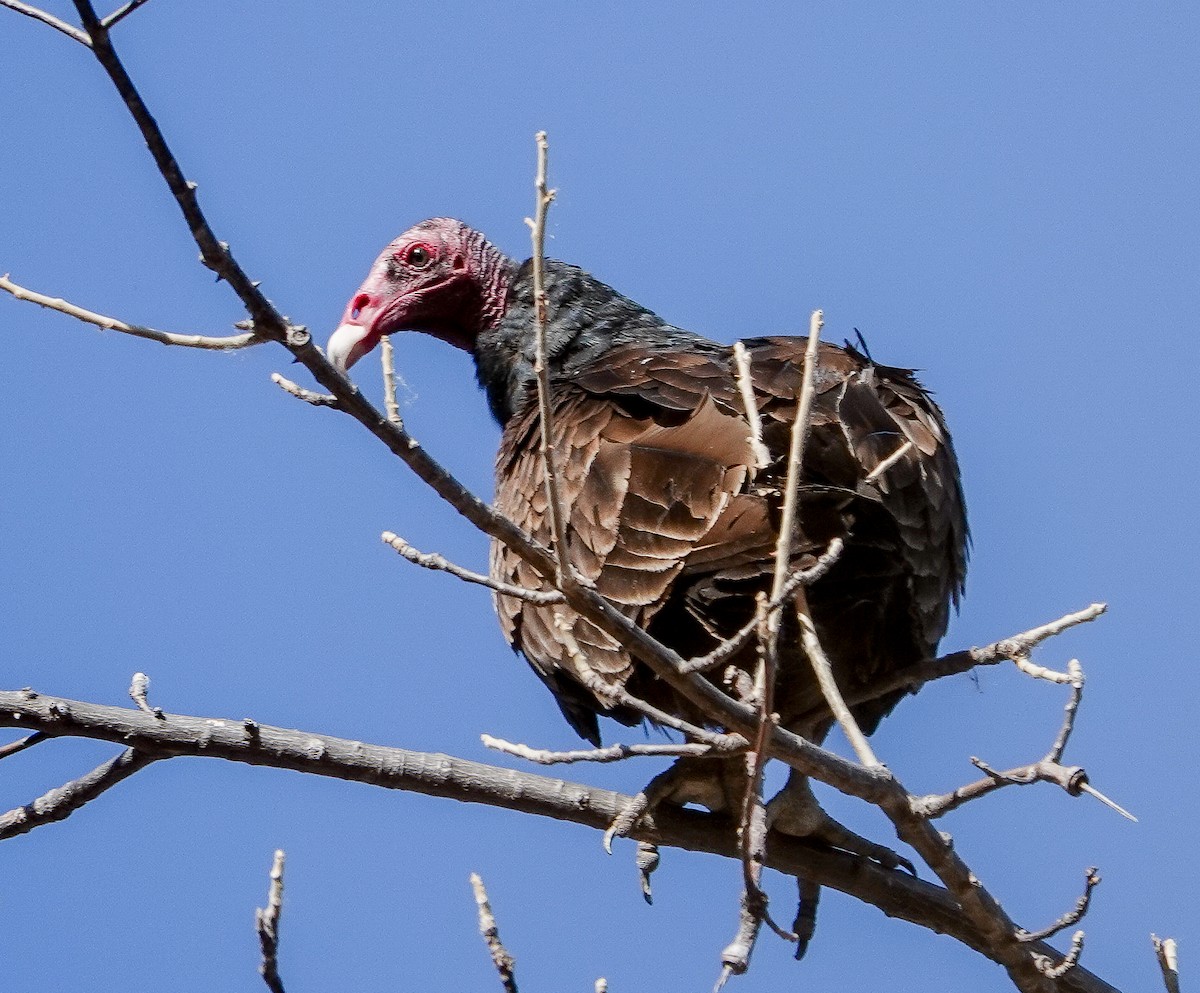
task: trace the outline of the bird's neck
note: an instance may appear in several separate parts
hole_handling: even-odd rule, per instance
[[[577,267],[547,259],[545,266],[545,288],[547,297],[546,358],[552,376],[566,376],[601,357],[613,347],[635,341],[648,347],[697,336],[665,324],[658,316]],[[531,260],[510,272],[506,304],[497,324],[481,331],[473,344],[479,382],[486,392],[493,413],[503,426],[531,396],[535,381],[536,313]]]
[[[477,324],[481,336],[493,331],[504,316],[508,306],[509,289],[520,266],[488,241],[482,234],[472,231],[467,244],[468,263],[481,294],[480,307]]]

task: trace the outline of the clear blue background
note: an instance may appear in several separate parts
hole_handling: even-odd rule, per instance
[[[878,360],[919,367],[946,409],[961,454],[975,540],[968,597],[946,647],[984,643],[1103,599],[1111,614],[1045,649],[1046,665],[1081,657],[1090,683],[1068,758],[1142,818],[1138,825],[1048,787],[1005,791],[945,820],[961,852],[1019,922],[1038,928],[1074,904],[1087,864],[1102,867],[1083,962],[1125,989],[1157,987],[1149,931],[1179,937],[1186,974],[1200,947],[1195,915],[1197,350],[1200,13],[1194,3],[634,4],[260,4],[156,0],[118,28],[115,39],[222,236],[282,310],[324,338],[383,243],[425,215],[460,215],[524,258],[537,128],[552,137],[551,254],[581,264],[673,321],[720,338],[806,329],[809,310],[824,307],[830,341],[861,328]],[[556,748],[574,744],[547,693],[501,642],[486,593],[407,565],[377,541],[383,528],[480,568],[487,545],[349,418],[296,403],[268,382],[287,356],[272,346],[230,356],[171,349],[96,330],[6,298],[0,304],[6,375],[0,451],[0,684],[121,705],[132,671],[151,674],[153,702],[172,712],[241,718],[488,760],[479,732]],[[484,875],[525,991],[586,990],[603,974],[614,992],[708,990],[734,925],[740,872],[729,861],[666,851],[652,909],[640,900],[628,842],[607,859],[594,832],[492,810],[219,762],[182,759],[154,766],[64,822],[0,845],[3,979],[12,990],[257,989],[253,908],[263,902],[272,849],[289,852],[281,970],[290,990],[493,989],[497,981],[477,934],[467,874]],[[26,285],[134,323],[220,334],[243,315],[227,287],[213,284],[122,105],[88,52],[46,27],[0,9],[0,88],[5,95],[0,164],[0,269]],[[880,754],[914,792],[944,791],[972,778],[971,754],[1003,767],[1039,758],[1057,730],[1063,692],[1002,669],[934,685],[900,707],[874,739]],[[958,945],[827,892],[815,944],[801,966],[769,935],[735,989],[1007,990],[1004,972]],[[485,495],[496,436],[465,355],[412,335],[397,341],[405,419],[424,444]],[[0,808],[25,802],[113,753],[108,746],[64,740],[2,763]],[[630,763],[567,773],[633,791],[658,767]],[[888,825],[859,803],[830,797],[831,810],[885,841]],[[771,878],[778,914],[788,918],[792,883]],[[379,394],[375,363],[362,364],[363,387]]]

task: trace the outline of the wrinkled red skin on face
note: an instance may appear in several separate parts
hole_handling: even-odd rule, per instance
[[[375,347],[384,335],[403,330],[424,332],[470,352],[486,317],[503,310],[503,303],[489,299],[493,292],[492,272],[505,258],[479,235],[457,219],[437,218],[419,223],[389,244],[373,265],[369,275],[347,305],[340,325],[329,341],[329,359],[345,371]]]

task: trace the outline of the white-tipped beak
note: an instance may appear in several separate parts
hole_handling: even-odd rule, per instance
[[[330,362],[344,373],[360,358],[370,350],[372,345],[368,344],[371,329],[360,324],[342,323],[331,336],[326,347],[326,353]]]

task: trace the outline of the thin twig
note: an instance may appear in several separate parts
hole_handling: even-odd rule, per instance
[[[616,705],[635,710],[642,714],[656,724],[676,730],[683,734],[694,743],[701,743],[725,755],[733,755],[744,749],[747,744],[746,739],[739,734],[712,731],[660,709],[623,689],[616,692],[614,699]]]
[[[713,754],[712,745],[698,743],[666,744],[659,745],[649,744],[616,744],[602,748],[559,751],[535,749],[523,744],[508,742],[485,733],[480,736],[484,747],[542,765],[565,764],[581,762],[608,763],[634,757],[678,757],[689,756],[698,757]]]
[[[381,361],[384,386],[385,410],[389,421],[400,428],[403,424],[396,397],[396,390],[393,349],[390,337],[385,335],[381,340]]]
[[[893,452],[877,465],[867,476],[863,482],[867,483],[873,483],[885,473],[911,450],[915,447],[910,440],[906,440],[897,450]]]
[[[343,409],[341,400],[334,395],[319,393],[302,387],[278,373],[272,373],[271,381],[282,388],[286,392],[297,398],[315,406],[323,406],[338,409]]]
[[[1084,946],[1085,933],[1081,930],[1077,930],[1073,936],[1070,948],[1057,965],[1044,965],[1042,969],[1043,973],[1048,979],[1055,980],[1061,979],[1066,973],[1076,967]]]
[[[772,589],[772,601],[777,597],[786,580],[792,536],[798,522],[799,487],[803,466],[804,449],[815,392],[815,375],[818,362],[820,332],[823,325],[823,313],[819,309],[812,314],[789,452],[788,465]],[[818,639],[805,594],[803,588],[796,593],[795,606],[802,644],[828,706],[864,766],[874,767],[880,764],[845,702],[835,680],[831,664]],[[771,615],[771,651],[776,653],[780,619],[778,610]]]
[[[105,29],[110,29],[126,17],[150,1],[148,0],[131,0],[102,19],[100,23]]]
[[[227,336],[210,336],[179,334],[128,323],[78,307],[61,298],[53,298],[25,288],[11,281],[7,273],[0,277],[0,288],[19,300],[32,303],[64,314],[102,329],[115,331],[167,345],[208,350],[228,351],[240,349],[263,343],[270,339],[252,332]]]
[[[757,633],[759,621],[756,614],[745,626],[706,655],[689,659],[680,666],[680,671],[686,674],[709,671],[727,662],[744,648]],[[768,610],[782,606],[802,586],[810,585],[824,576],[840,556],[844,548],[843,539],[835,537],[810,568],[794,571],[784,584],[779,596],[768,605]]]
[[[1068,662],[1068,674],[1072,682],[1072,689],[1064,710],[1063,720],[1051,748],[1041,760],[1006,771],[997,771],[975,756],[970,762],[986,774],[984,778],[960,787],[948,794],[913,798],[914,807],[921,810],[927,817],[938,818],[968,802],[1010,785],[1026,785],[1036,782],[1049,782],[1059,786],[1072,796],[1086,792],[1129,819],[1136,821],[1136,817],[1090,785],[1086,771],[1082,767],[1062,765],[1061,759],[1072,730],[1082,696],[1085,676],[1077,659]]]
[[[764,469],[771,463],[770,453],[762,439],[762,423],[755,395],[751,370],[751,360],[743,342],[739,341],[733,345],[733,354],[737,384],[750,431],[749,440],[758,470]]]
[[[1008,639],[997,642],[983,648],[974,648],[968,651],[975,657],[976,664],[987,664],[1013,658],[1019,655],[1027,655],[1040,643],[1072,627],[1095,620],[1107,610],[1107,605],[1102,603],[1094,603],[1082,610],[1067,614],[1056,620],[1034,628]]]
[[[43,824],[64,820],[77,810],[126,778],[149,765],[162,756],[127,748],[119,755],[82,776],[48,792],[25,806],[15,808],[0,816],[0,840],[26,833]]]
[[[286,342],[292,327],[259,290],[258,283],[250,279],[230,253],[228,244],[218,239],[200,208],[196,194],[197,185],[187,180],[165,138],[117,54],[108,30],[101,22],[90,0],[72,0],[90,40],[93,53],[110,78],[134,119],[162,176],[166,181],[200,250],[202,263],[220,278],[226,280],[245,306],[257,330],[266,337]]]
[[[137,672],[132,677],[131,684],[128,691],[131,698],[141,711],[151,714],[160,719],[164,719],[163,708],[153,707],[148,703],[148,694],[150,679],[145,673]]]
[[[279,923],[282,905],[285,853],[281,849],[275,851],[270,876],[267,907],[256,909],[256,930],[260,941],[261,955],[259,973],[271,993],[284,993],[284,987],[278,971]]]
[[[1080,663],[1075,659],[1068,661],[1067,672],[1071,679],[1072,689],[1064,709],[1064,717],[1058,733],[1050,749],[1045,758],[1049,761],[1060,761],[1073,729],[1073,725],[1081,702],[1085,679]]]
[[[1087,868],[1085,875],[1085,891],[1077,900],[1075,907],[1061,916],[1049,926],[1035,932],[1019,929],[1017,935],[1018,941],[1027,942],[1045,940],[1078,923],[1086,914],[1090,904],[1093,889],[1102,881],[1095,866]]]
[[[561,643],[574,664],[575,675],[592,694],[607,707],[624,707],[635,710],[655,723],[679,731],[692,741],[709,744],[716,749],[730,753],[740,750],[747,743],[742,736],[711,731],[676,715],[662,710],[629,692],[624,686],[607,683],[589,666],[573,632],[571,621],[564,612],[555,612],[554,621]]]
[[[929,682],[967,672],[979,666],[1000,664],[1012,659],[1006,650],[1022,651],[1070,628],[1096,619],[1106,611],[1105,604],[1094,604],[1084,610],[1068,614],[1053,622],[985,646],[958,651],[907,666],[867,686],[850,688],[844,695],[847,703],[852,706],[888,695],[898,690],[914,691]],[[802,724],[818,715],[813,711],[799,716],[798,723]]]
[[[739,903],[739,921],[737,931],[734,938],[721,952],[722,967],[712,993],[720,993],[731,976],[744,974],[748,969],[751,955],[764,919],[764,913],[760,907],[754,905],[755,895],[761,897],[761,891],[745,887]]]
[[[64,34],[88,48],[92,47],[91,41],[86,33],[77,28],[42,10],[17,0],[0,0],[0,5],[37,20]]]
[[[50,739],[52,736],[47,733],[39,731],[0,747],[0,760],[9,757]]]
[[[545,226],[548,209],[556,193],[547,186],[548,145],[546,133],[540,130],[535,137],[538,154],[535,184],[536,194],[535,214],[533,219],[525,218],[531,230],[535,315],[535,355],[534,370],[536,377],[540,424],[540,447],[543,463],[547,502],[557,566],[557,585],[561,588],[570,581],[573,571],[567,558],[565,509],[562,503],[558,483],[557,457],[551,415],[551,389],[546,351],[546,331],[548,304],[545,286],[544,259]]]
[[[466,582],[483,586],[505,595],[538,605],[563,603],[566,597],[558,590],[531,590],[498,581],[486,575],[466,569],[453,563],[438,553],[425,553],[418,550],[392,531],[384,531],[381,535],[381,540],[410,562],[427,569],[445,572]]]
[[[769,900],[761,885],[762,868],[765,861],[768,824],[762,793],[763,773],[766,765],[765,746],[770,731],[778,721],[774,708],[777,656],[769,628],[769,607],[765,594],[759,593],[756,602],[756,618],[758,625],[758,656],[752,696],[758,709],[758,728],[745,759],[746,767],[746,782],[738,829],[743,875],[743,890],[739,903],[739,924],[734,938],[721,952],[722,969],[713,992],[720,991],[731,975],[741,975],[748,969],[751,955],[763,922],[784,939],[795,940],[795,936],[781,928],[769,914]]]
[[[1180,993],[1180,987],[1178,971],[1177,946],[1175,939],[1169,938],[1161,939],[1152,933],[1151,937],[1157,960],[1159,964],[1165,986],[1168,993]]]
[[[1034,663],[1026,653],[1019,652],[1011,656],[1011,660],[1019,670],[1032,678],[1040,679],[1059,684],[1064,684],[1072,682],[1072,676],[1066,672],[1062,672]]]
[[[948,794],[912,798],[913,806],[931,819],[939,818],[971,801],[991,793],[1006,786],[1031,784],[1037,782],[1047,782],[1058,786],[1072,796],[1078,796],[1081,792],[1088,793],[1128,819],[1136,822],[1137,818],[1089,784],[1086,771],[1082,767],[1074,766],[1069,767],[1047,759],[1003,771],[996,770],[977,757],[971,757],[971,763],[985,773],[985,777],[961,787]]]
[[[478,910],[479,928],[501,981],[502,986],[506,993],[518,993],[515,978],[515,960],[502,943],[497,925],[483,881],[477,873],[471,873],[470,880]]]

